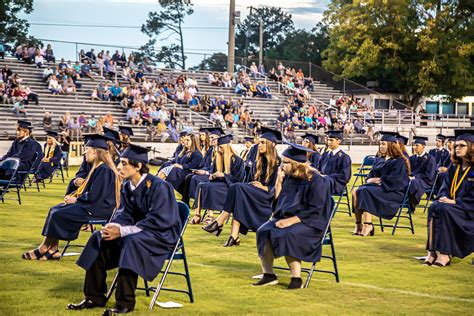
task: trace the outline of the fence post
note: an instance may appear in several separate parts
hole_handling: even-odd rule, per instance
[[[78,44],[76,41],[75,45],[76,55],[76,61],[79,61],[79,53],[78,48]]]
[[[382,130],[384,130],[384,122],[385,112],[382,112]]]
[[[345,90],[346,90],[345,85],[345,78],[343,78],[343,96],[345,96],[346,95]]]
[[[309,62],[309,77],[312,77],[312,64],[313,63]]]

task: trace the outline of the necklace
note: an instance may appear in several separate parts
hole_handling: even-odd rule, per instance
[[[450,191],[452,199],[455,199],[456,197],[456,193],[461,185],[464,179],[467,175],[469,172],[471,168],[470,166],[465,169],[462,175],[460,180],[458,182],[459,176],[459,172],[462,166],[458,165],[455,172],[453,180],[451,186]]]

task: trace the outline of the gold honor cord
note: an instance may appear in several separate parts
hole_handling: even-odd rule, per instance
[[[453,180],[451,186],[450,190],[450,194],[452,199],[456,199],[456,195],[455,197],[457,191],[461,185],[464,179],[467,175],[469,172],[471,168],[471,166],[467,167],[462,176],[460,180],[461,181],[458,181],[459,171],[461,167],[462,166],[458,165],[455,172]]]

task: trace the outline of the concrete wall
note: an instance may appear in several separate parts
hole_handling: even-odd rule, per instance
[[[363,158],[367,155],[371,155],[377,153],[377,146],[353,146],[349,147],[345,145],[341,148],[351,156],[352,162],[356,164],[360,164]],[[155,155],[166,158],[171,156],[174,151],[176,147],[176,144],[170,143],[136,143],[143,146],[150,146],[160,153],[155,153]],[[70,165],[79,165],[82,160],[82,151],[80,147],[80,143],[73,143],[71,147],[73,148],[70,154]],[[8,150],[11,144],[11,141],[0,141],[0,157],[4,155]],[[234,147],[239,154],[243,150],[244,146],[243,144],[234,144]],[[278,145],[277,148],[280,154],[288,147],[285,145]],[[43,141],[39,143],[43,145]],[[150,158],[154,155],[150,154]]]

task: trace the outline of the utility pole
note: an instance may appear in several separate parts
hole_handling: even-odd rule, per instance
[[[229,15],[229,28],[228,49],[228,53],[227,70],[231,75],[234,71],[235,53],[235,25],[234,21],[235,15],[235,0],[230,0]]]
[[[263,21],[262,17],[260,17],[259,22],[259,47],[259,65],[262,64],[263,64]]]

